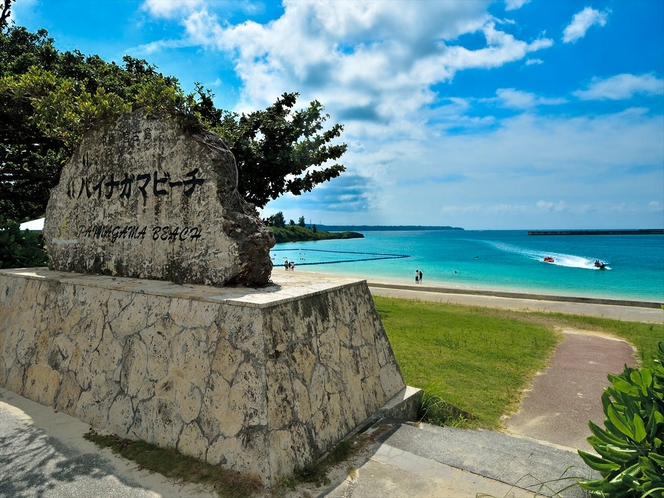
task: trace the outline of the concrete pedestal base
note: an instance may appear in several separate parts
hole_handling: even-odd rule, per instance
[[[274,272],[273,285],[259,289],[179,285],[159,281],[84,275],[37,269],[0,270],[0,386],[76,417],[100,429],[170,447],[206,461],[246,473],[256,473],[266,484],[317,458],[370,417],[406,387],[364,280],[288,272]]]

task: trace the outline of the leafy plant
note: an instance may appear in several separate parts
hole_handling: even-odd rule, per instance
[[[581,486],[597,497],[664,497],[664,343],[660,342],[652,368],[635,369],[628,367],[619,375],[609,375],[612,386],[605,389],[602,398],[605,416],[605,430],[590,422],[589,426],[593,435],[587,439],[599,456],[579,450],[579,454],[587,465],[601,474],[601,479],[580,482]]]
[[[468,427],[477,417],[447,402],[433,392],[440,392],[441,388],[440,383],[432,383],[425,388],[418,415],[419,420],[435,425],[455,427]]]
[[[21,232],[19,224],[10,220],[6,220],[0,214],[0,268],[17,268],[26,267],[45,266],[48,261],[48,257],[42,246],[42,241],[40,236],[27,230]]]

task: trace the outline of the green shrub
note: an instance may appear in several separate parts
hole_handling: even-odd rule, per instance
[[[605,389],[602,400],[605,416],[605,430],[590,422],[589,426],[593,435],[587,439],[599,456],[579,450],[579,454],[588,466],[600,473],[602,479],[580,482],[581,487],[590,491],[591,496],[610,498],[664,496],[664,343],[660,342],[652,368],[635,369],[628,367],[618,376],[609,375],[612,386]]]
[[[4,219],[4,217],[0,216],[0,269],[42,266],[47,265],[48,259],[47,255],[43,248],[41,236],[26,230],[21,233],[19,224],[13,221]]]

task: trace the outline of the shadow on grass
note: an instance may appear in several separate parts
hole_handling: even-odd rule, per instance
[[[141,440],[135,441],[122,438],[114,434],[108,435],[102,435],[91,429],[83,437],[102,448],[109,448],[114,452],[127,459],[135,462],[143,468],[159,473],[167,477],[185,483],[193,483],[206,485],[214,488],[221,498],[248,498],[264,489],[258,477],[239,473],[210,464],[189,456],[184,455],[172,448],[161,448]]]

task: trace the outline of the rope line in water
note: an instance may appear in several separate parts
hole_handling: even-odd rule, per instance
[[[375,257],[347,260],[342,260],[319,262],[296,262],[297,266],[309,265],[330,264],[365,261],[408,258],[410,257],[410,255],[383,253],[360,252],[354,251],[336,251],[332,250],[310,249],[291,248],[289,249],[273,249],[272,252],[294,251],[305,252],[309,251],[312,252],[333,253],[338,254],[351,254],[373,256],[377,256]]]
[[[397,254],[385,253],[363,252],[351,251],[341,251],[329,250],[302,248],[280,248],[278,249],[272,249],[272,252],[284,251],[317,252],[331,253],[352,254],[369,255],[386,256],[403,258],[410,257],[410,255]]]

